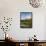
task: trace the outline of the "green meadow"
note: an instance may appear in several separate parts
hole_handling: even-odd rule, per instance
[[[32,19],[28,19],[24,20],[20,20],[20,27],[23,28],[32,28]]]

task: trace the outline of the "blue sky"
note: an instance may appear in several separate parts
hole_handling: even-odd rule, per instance
[[[32,12],[20,12],[21,21],[22,20],[28,19],[32,18]]]

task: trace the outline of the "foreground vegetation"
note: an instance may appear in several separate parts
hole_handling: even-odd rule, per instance
[[[32,19],[28,19],[24,20],[20,20],[20,27],[23,28],[32,28]]]

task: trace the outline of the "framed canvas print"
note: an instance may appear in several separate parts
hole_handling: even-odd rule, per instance
[[[32,28],[32,12],[20,12],[20,28]]]

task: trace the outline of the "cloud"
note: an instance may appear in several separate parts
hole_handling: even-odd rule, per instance
[[[26,17],[22,17],[21,20],[29,19],[33,17],[30,16],[24,16]]]

